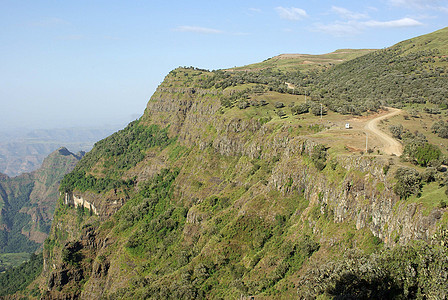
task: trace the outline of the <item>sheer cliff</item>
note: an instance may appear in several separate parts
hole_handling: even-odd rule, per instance
[[[287,118],[278,113],[275,95],[267,93],[241,94],[241,90],[256,88],[255,84],[222,87],[210,86],[209,81],[217,74],[202,70],[180,68],[171,72],[150,99],[144,115],[124,129],[99,142],[63,180],[60,188],[62,192],[49,238],[44,246],[44,271],[33,287],[39,287],[44,298],[223,298],[259,295],[270,297],[296,297],[300,279],[317,261],[328,261],[353,249],[368,255],[384,248],[407,244],[416,239],[430,243],[447,223],[446,207],[429,202],[400,198],[394,190],[396,171],[401,163],[397,157],[381,155],[380,151],[366,155],[342,153],[335,147],[328,147],[316,133],[328,127],[318,116],[307,120]],[[227,99],[255,103],[250,110],[225,105]]]

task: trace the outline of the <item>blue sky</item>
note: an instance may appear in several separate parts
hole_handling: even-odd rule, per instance
[[[237,1],[150,1],[134,0],[124,1],[66,0],[44,1],[0,0],[0,129],[23,127],[41,128],[83,126],[98,126],[131,120],[143,112],[147,102],[157,86],[171,69],[181,66],[193,66],[210,69],[217,69],[250,64],[283,53],[326,53],[342,48],[385,48],[402,40],[434,31],[448,26],[448,1],[399,0],[359,1],[262,1],[243,0]]]

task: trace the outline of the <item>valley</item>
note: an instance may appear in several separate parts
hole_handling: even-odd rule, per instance
[[[14,257],[20,257],[23,261],[24,256],[28,258],[29,254],[35,252],[44,242],[49,233],[57,200],[59,195],[58,189],[60,181],[66,173],[71,171],[84,154],[84,153],[73,154],[65,148],[60,148],[47,156],[39,170],[14,177],[11,177],[1,174],[0,181],[0,253],[6,255],[2,255],[2,261],[5,260],[5,265],[15,261]],[[17,265],[23,262],[20,260],[12,265]],[[15,252],[18,256],[13,256]]]
[[[448,271],[447,249],[448,215],[447,207],[448,101],[444,92],[448,85],[448,47],[448,27],[439,31],[380,50],[341,50],[321,56],[283,55],[250,66],[212,71],[190,67],[179,67],[169,73],[151,97],[141,118],[98,142],[61,181],[52,227],[43,246],[42,270],[26,288],[17,290],[16,296],[46,299],[251,299],[349,299],[353,298],[402,299],[446,298],[448,291],[445,275]]]

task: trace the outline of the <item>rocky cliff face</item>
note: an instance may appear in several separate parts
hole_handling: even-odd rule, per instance
[[[190,148],[196,147],[202,150],[211,147],[217,153],[227,156],[244,155],[251,159],[259,158],[267,160],[277,157],[281,158],[268,181],[268,190],[279,190],[285,193],[295,189],[302,190],[308,200],[332,210],[335,222],[351,221],[356,223],[357,229],[368,227],[372,233],[391,245],[397,242],[404,243],[414,239],[428,240],[435,232],[438,224],[446,209],[435,208],[425,217],[423,206],[415,203],[409,204],[400,200],[393,190],[393,177],[384,175],[384,167],[390,165],[389,158],[380,156],[362,157],[356,155],[350,156],[334,157],[347,176],[340,182],[329,182],[327,174],[315,172],[309,167],[305,167],[296,161],[305,153],[311,155],[313,146],[317,143],[311,139],[304,139],[288,133],[298,128],[284,124],[279,128],[274,128],[268,124],[263,125],[256,119],[231,118],[217,114],[221,106],[216,91],[187,88],[168,88],[162,85],[158,89],[147,105],[145,120],[164,126],[170,125],[171,134],[178,136],[178,142]]]
[[[112,189],[100,193],[73,191],[65,196],[65,202],[61,201],[46,249],[44,273],[46,284],[41,287],[47,298],[79,297],[87,299],[106,297],[163,297],[164,293],[182,293],[179,297],[207,295],[219,296],[222,288],[232,282],[225,295],[257,294],[274,287],[283,279],[285,291],[299,270],[289,261],[300,258],[302,263],[320,247],[322,253],[333,253],[353,246],[353,236],[368,249],[373,236],[380,238],[387,245],[404,244],[414,239],[428,240],[446,220],[446,208],[434,208],[428,213],[423,204],[401,200],[393,191],[396,158],[377,155],[338,155],[323,147],[311,136],[297,134],[302,128],[287,122],[262,122],[259,116],[251,117],[222,111],[220,100],[228,91],[221,92],[215,89],[187,88],[178,83],[178,76],[170,74],[148,103],[146,111],[140,122],[147,126],[154,124],[169,128],[169,136],[178,140],[164,149],[154,148],[147,149],[145,157],[132,168],[122,173],[122,179],[135,178],[136,184],[128,190]],[[67,204],[90,208],[94,214],[78,211],[77,216]],[[103,166],[99,162],[87,171],[100,177]],[[170,177],[163,171],[167,169],[178,170]],[[301,253],[304,243],[308,250]],[[286,245],[293,245],[290,250],[285,250]]]

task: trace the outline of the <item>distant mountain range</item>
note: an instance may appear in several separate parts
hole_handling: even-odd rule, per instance
[[[40,167],[45,157],[60,147],[64,146],[75,152],[82,151],[88,151],[93,147],[94,143],[118,130],[122,127],[120,125],[96,128],[78,128],[56,129],[34,130],[20,130],[4,132],[0,132],[0,172],[12,176],[17,176],[23,173],[34,171]]]

